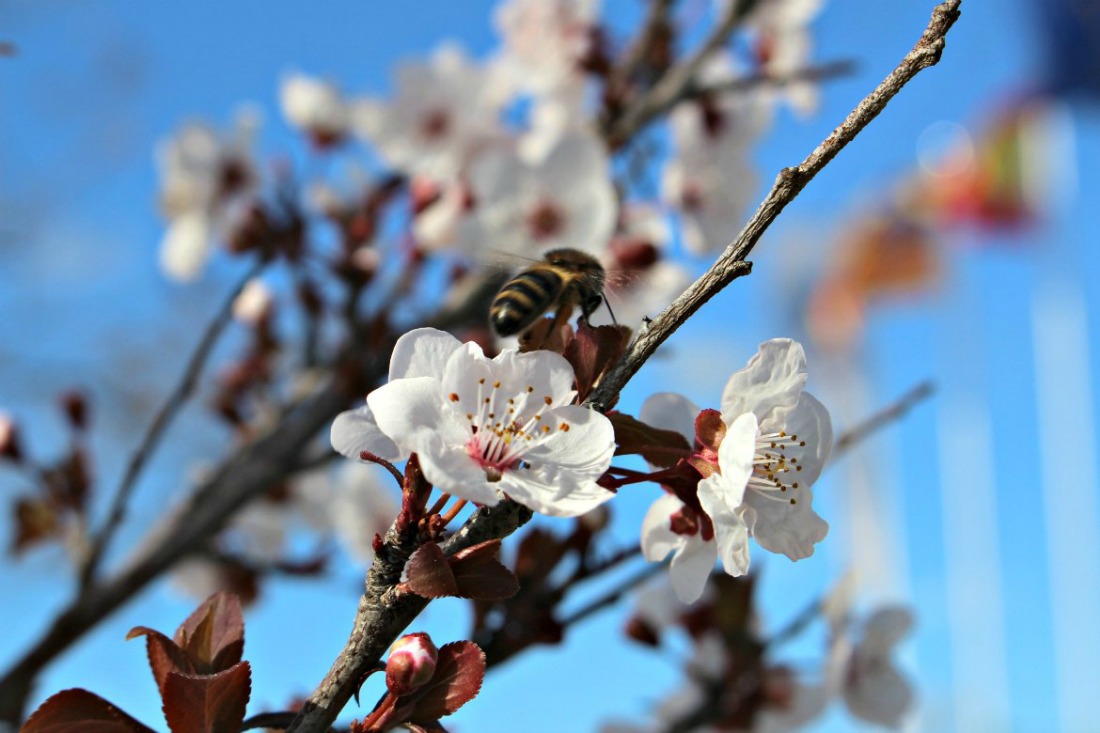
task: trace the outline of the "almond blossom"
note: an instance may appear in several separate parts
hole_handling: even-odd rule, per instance
[[[214,241],[224,236],[232,217],[232,208],[252,191],[258,177],[251,150],[257,124],[255,115],[243,111],[230,132],[223,135],[203,123],[192,123],[184,126],[170,139],[162,143],[157,150],[157,160],[161,178],[161,206],[170,223],[161,245],[160,264],[166,274],[179,281],[194,280],[205,264]]]
[[[410,174],[426,174],[445,181],[457,175],[481,146],[499,135],[499,106],[490,93],[483,69],[474,65],[460,48],[444,45],[434,53],[427,64],[405,64],[397,70],[395,98],[389,102],[371,99],[361,100],[355,105],[353,115],[356,131],[372,143],[389,166]]]
[[[681,212],[685,247],[693,253],[704,253],[724,247],[739,228],[743,214],[757,186],[757,175],[749,157],[750,148],[768,124],[769,116],[765,98],[756,93],[728,93],[678,105],[669,116],[674,152],[667,162],[662,177],[662,198]],[[727,56],[717,56],[700,71],[700,84],[716,84],[736,78],[738,74]]]
[[[330,82],[295,72],[284,78],[279,91],[280,104],[287,121],[308,135],[318,147],[326,147],[341,141],[348,132],[350,120],[350,107],[338,88]]]
[[[507,350],[490,360],[475,343],[463,344],[445,332],[425,327],[403,335],[396,344],[391,358],[389,383],[369,394],[366,407],[341,414],[332,427],[332,443],[340,453],[359,458],[360,451],[405,456],[416,452],[426,480],[446,493],[484,505],[495,505],[504,494],[540,513],[563,516],[579,516],[614,496],[595,482],[609,467],[614,448],[614,433],[610,420],[598,413],[574,404],[573,369],[562,356],[543,350],[524,354]]]
[[[748,537],[753,537],[762,548],[798,560],[812,555],[815,544],[826,536],[828,525],[813,511],[810,485],[819,477],[832,445],[832,427],[826,409],[803,389],[807,378],[804,352],[798,343],[788,339],[766,341],[745,368],[732,375],[724,390],[722,416],[726,429],[715,454],[700,454],[693,463],[708,472],[698,484],[698,503],[707,517],[699,518],[678,498],[667,496],[657,500],[643,522],[642,547],[647,559],[657,560],[674,551],[669,577],[680,599],[690,603],[700,595],[707,576],[702,569],[706,556],[711,564],[720,557],[725,571],[734,577],[747,573],[749,566]],[[642,421],[681,432],[690,441],[695,440],[695,419],[700,409],[681,395],[664,393],[652,396],[642,408]]]
[[[875,611],[863,625],[861,638],[853,642],[847,631],[842,631],[834,639],[830,662],[834,688],[838,689],[850,713],[858,718],[883,727],[899,728],[913,704],[914,695],[910,684],[896,667],[892,659],[894,649],[912,628],[913,620],[911,612],[904,607],[888,606]]]
[[[564,135],[540,157],[525,159],[511,149],[499,146],[482,153],[472,165],[469,173],[480,222],[488,238],[488,247],[511,253],[532,256],[551,248],[571,248],[598,254],[606,244],[615,223],[616,195],[610,180],[607,153],[601,142],[588,132],[573,131]]]
[[[590,51],[593,43],[593,31],[598,21],[599,5],[598,0],[509,0],[497,8],[495,21],[504,43],[498,63],[519,91],[541,94],[555,90],[574,81],[581,72],[583,61]]]

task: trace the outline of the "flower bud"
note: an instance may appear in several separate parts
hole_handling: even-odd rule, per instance
[[[23,453],[18,428],[13,419],[8,415],[4,413],[0,413],[0,458],[4,458],[16,463],[22,461]]]
[[[418,632],[407,635],[396,641],[392,647],[386,665],[386,682],[388,690],[393,694],[398,696],[410,693],[428,682],[434,675],[439,652],[426,633]]]
[[[73,389],[62,394],[60,398],[60,404],[71,426],[77,430],[83,430],[88,426],[89,416],[88,400],[83,392]]]

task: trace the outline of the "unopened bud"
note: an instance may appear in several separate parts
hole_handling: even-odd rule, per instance
[[[86,396],[78,390],[74,389],[63,393],[60,399],[61,406],[72,427],[78,430],[82,430],[87,427],[89,415],[88,404]]]
[[[631,639],[639,643],[647,646],[656,647],[660,646],[660,638],[658,630],[654,628],[651,624],[638,616],[634,616],[627,623],[624,629],[624,633]]]
[[[408,694],[430,681],[435,672],[439,652],[426,633],[418,632],[407,635],[396,641],[392,647],[386,665],[386,680],[388,691],[397,696]]]
[[[5,458],[17,463],[21,461],[23,457],[23,453],[19,436],[18,428],[11,416],[5,413],[0,413],[0,458]]]

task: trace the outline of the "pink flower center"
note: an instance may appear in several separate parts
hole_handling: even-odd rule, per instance
[[[527,219],[527,225],[532,237],[537,240],[550,238],[560,234],[564,228],[565,218],[559,207],[550,201],[542,200],[529,213]]]

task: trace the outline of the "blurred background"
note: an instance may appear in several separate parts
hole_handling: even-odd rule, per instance
[[[1085,0],[1017,0],[1001,3],[966,2],[941,64],[922,74],[791,205],[755,251],[753,272],[708,304],[628,386],[621,407],[634,410],[652,391],[674,388],[704,406],[717,406],[724,382],[768,337],[791,336],[807,344],[811,390],[830,408],[843,431],[929,380],[935,395],[839,458],[823,477],[815,498],[832,531],[813,557],[797,564],[756,552],[766,627],[781,625],[851,570],[859,580],[861,606],[897,602],[913,607],[918,624],[903,649],[903,667],[920,697],[907,729],[933,731],[1097,731],[1100,721],[1092,696],[1100,684],[1100,563],[1094,346],[1098,342],[1100,209],[1091,204],[1100,194],[1100,7]],[[158,3],[40,0],[4,2],[0,16],[0,408],[19,419],[31,449],[47,453],[66,439],[65,423],[54,407],[59,391],[80,386],[92,396],[97,474],[110,486],[222,297],[245,266],[217,254],[199,281],[180,286],[158,270],[157,247],[164,234],[153,149],[185,121],[202,118],[226,126],[244,101],[262,116],[258,148],[268,161],[291,160],[304,171],[323,168],[279,115],[279,79],[295,70],[333,79],[350,92],[387,95],[396,62],[424,57],[444,40],[457,40],[476,59],[494,48],[493,1],[398,4],[327,2]],[[488,678],[483,695],[454,718],[453,730],[502,730],[523,715],[525,731],[596,730],[605,720],[639,720],[677,684],[677,666],[621,640],[627,603],[573,630],[565,645],[531,651]],[[811,25],[814,60],[854,60],[854,72],[821,84],[818,108],[804,115],[783,108],[752,158],[760,174],[757,201],[780,167],[800,162],[909,49],[928,20],[931,2],[830,1]],[[245,657],[253,664],[253,710],[278,709],[313,689],[346,639],[363,571],[349,561],[323,578],[272,582],[248,613]],[[122,639],[135,624],[172,630],[196,602],[162,580],[97,628],[43,675],[33,705],[63,687],[86,686],[154,727],[161,714],[141,648]],[[0,665],[15,658],[72,590],[63,549],[34,548],[1,564]],[[131,546],[195,471],[222,454],[224,434],[210,427],[199,396],[153,458],[118,546]],[[445,601],[431,605],[421,621],[441,643],[466,634],[465,606]],[[629,543],[654,492],[615,501],[616,535]],[[606,0],[603,13],[612,29],[634,29],[644,7],[638,0]],[[835,708],[814,730],[851,730],[853,721]],[[686,20],[712,12],[703,0],[682,0],[676,12]],[[0,469],[0,496],[15,495],[24,477]],[[790,646],[795,661],[820,641],[808,639]],[[0,523],[0,544],[12,546],[13,524]],[[708,263],[697,256],[687,261],[696,274]]]

